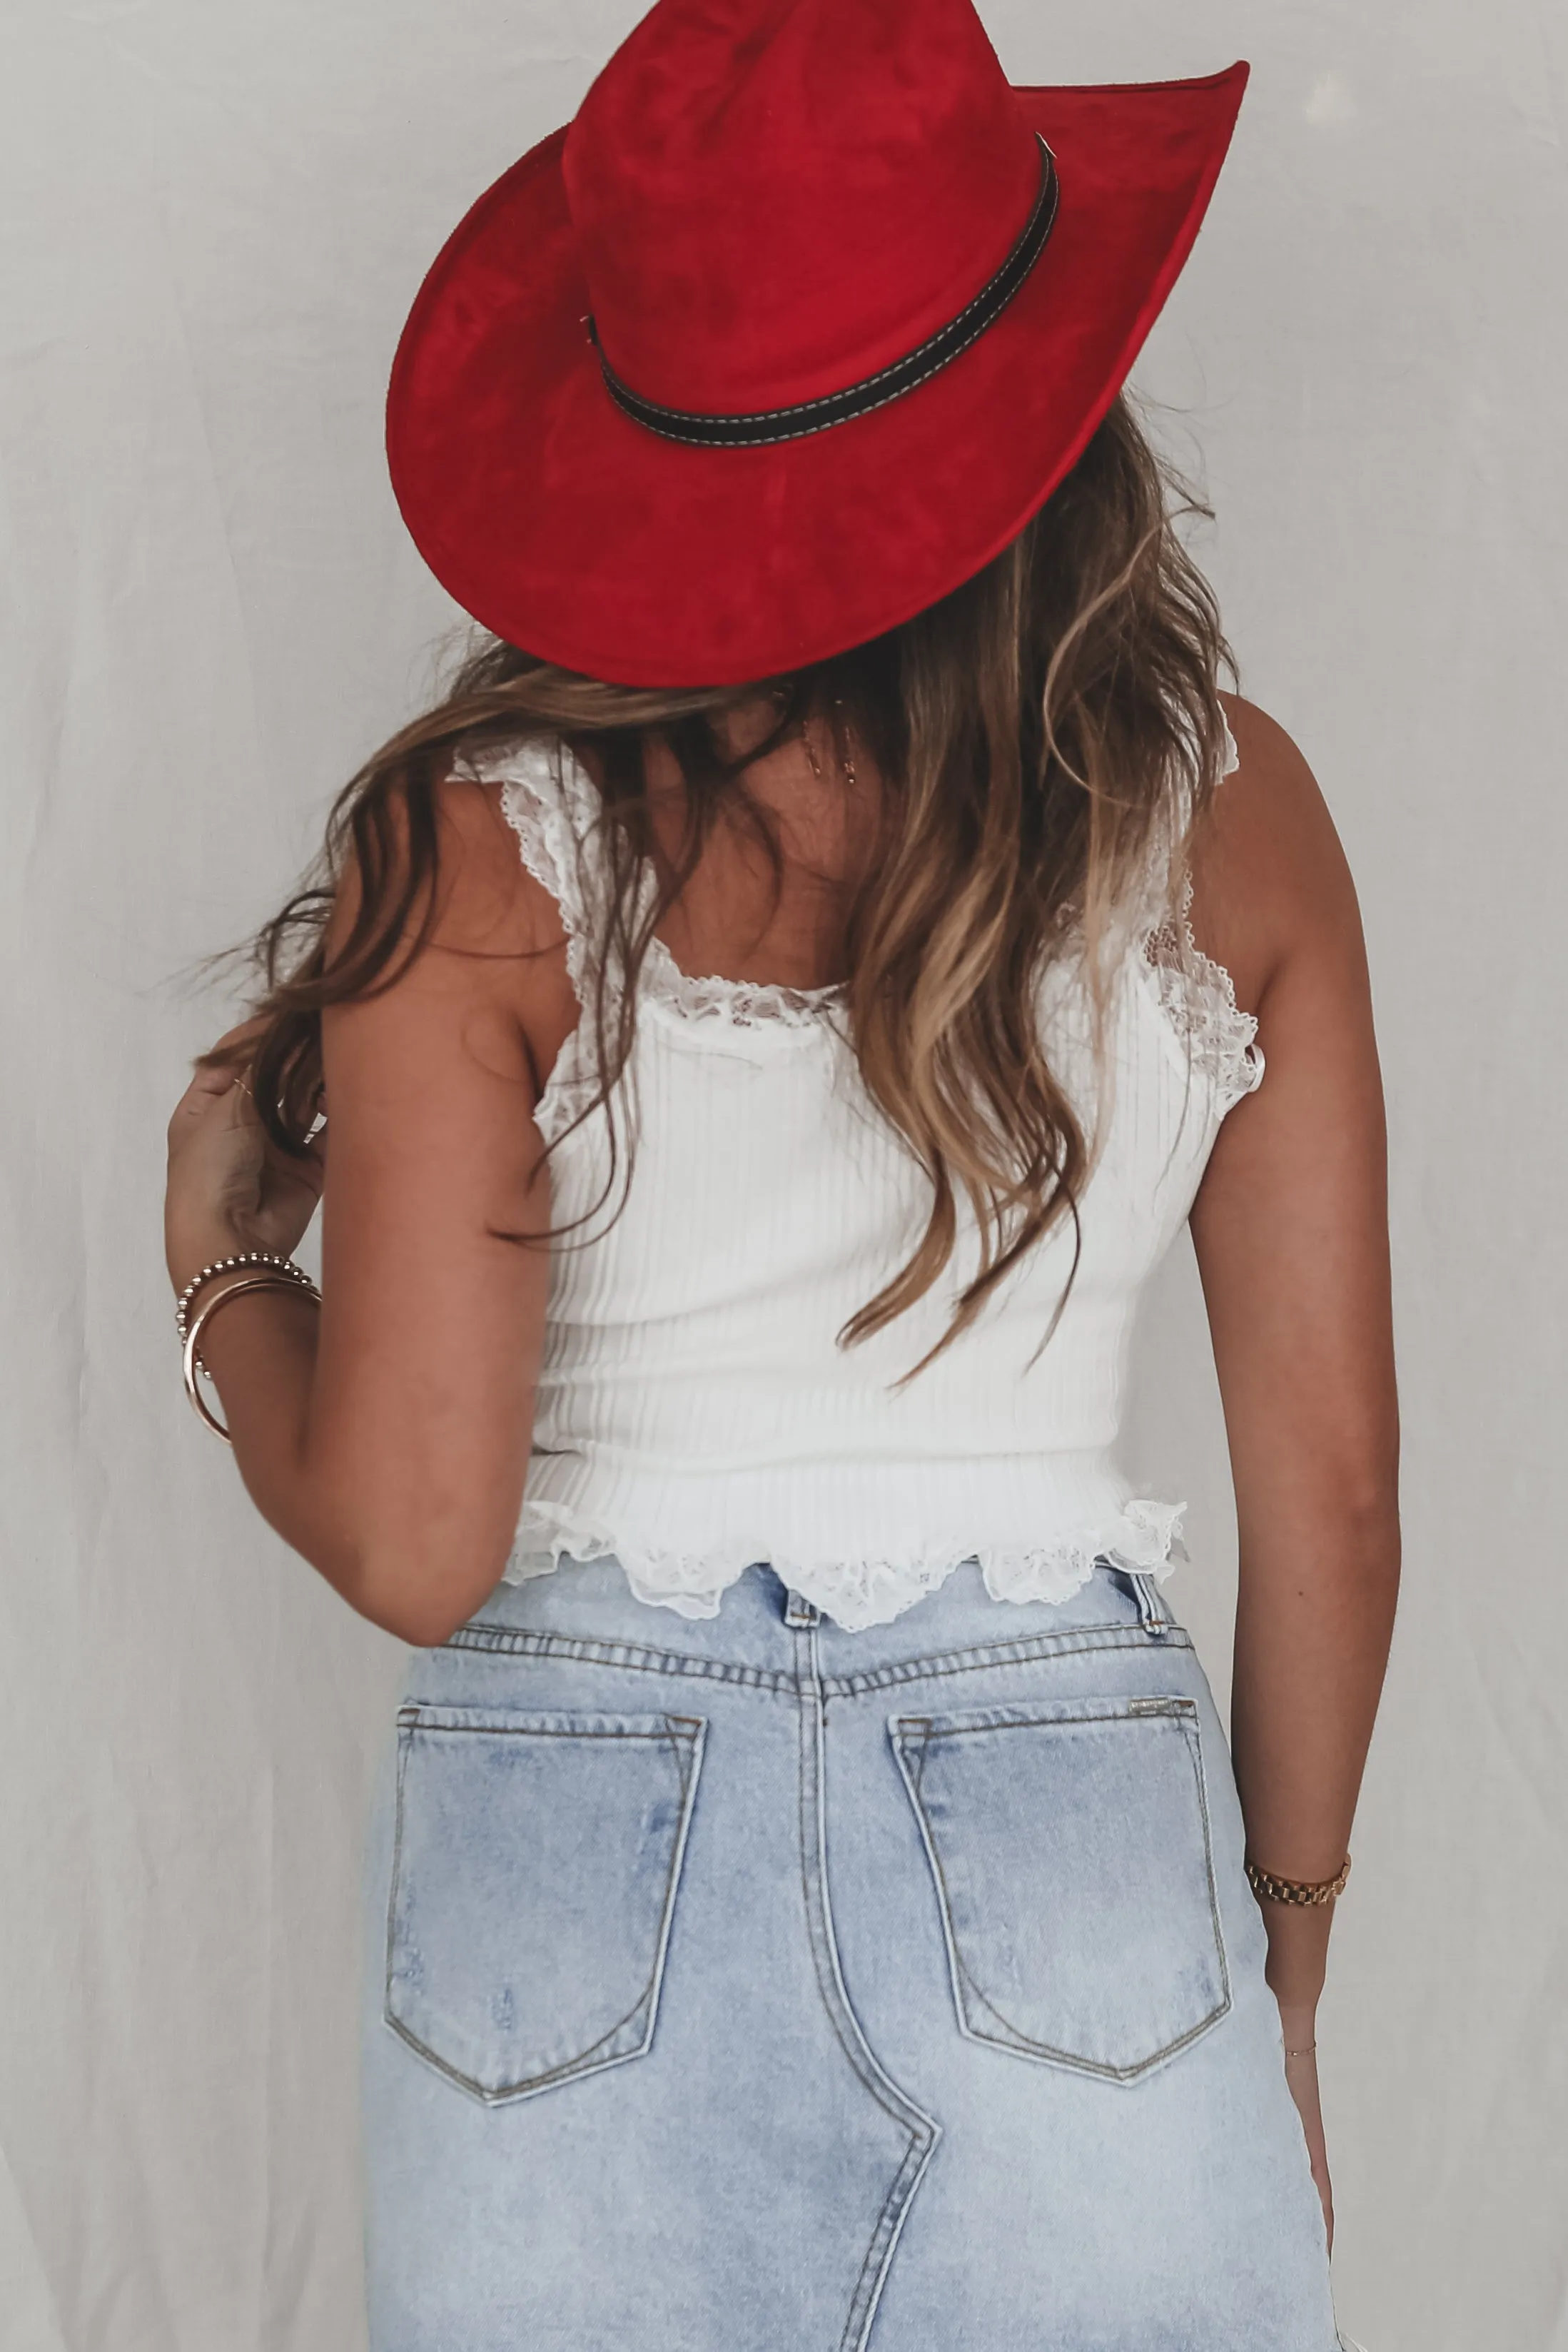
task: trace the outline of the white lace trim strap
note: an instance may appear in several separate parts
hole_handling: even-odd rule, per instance
[[[517,836],[524,865],[556,901],[567,937],[569,971],[580,1003],[586,1003],[591,953],[609,918],[605,876],[597,847],[603,809],[594,782],[564,744],[533,742],[496,752],[459,758],[455,772],[483,783],[500,784],[503,813]],[[678,966],[664,941],[654,936],[643,964],[639,993],[682,1020],[723,1029],[817,1031],[824,1011],[842,995],[839,988],[802,990],[781,984],[690,975]]]
[[[1154,982],[1159,1007],[1189,1055],[1191,1066],[1212,1084],[1221,1116],[1262,1084],[1265,1058],[1257,1043],[1258,1019],[1239,1007],[1231,973],[1198,946],[1192,929],[1193,880],[1189,871],[1185,877],[1176,914],[1164,913],[1142,935],[1142,955]],[[1239,751],[1224,715],[1221,781],[1239,768]]]
[[[612,1531],[565,1503],[541,1497],[525,1502],[516,1549],[504,1574],[507,1581],[524,1581],[555,1571],[563,1560],[618,1559],[637,1599],[690,1618],[710,1618],[718,1613],[724,1592],[755,1562],[766,1562],[788,1584],[848,1632],[891,1622],[942,1584],[965,1560],[977,1560],[992,1598],[1015,1603],[1063,1601],[1088,1582],[1100,1560],[1163,1579],[1183,1554],[1178,1535],[1186,1504],[1129,1499],[1113,1519],[1097,1527],[1071,1530],[1036,1546],[944,1544],[901,1560],[795,1559],[762,1542],[727,1542],[695,1557],[662,1550]]]
[[[580,1003],[586,1003],[591,944],[598,930],[603,891],[602,872],[596,852],[600,804],[593,782],[563,745],[537,740],[491,752],[460,756],[454,772],[471,781],[500,786],[502,812],[516,836],[524,866],[557,903],[566,937],[569,973]]]
[[[1162,1013],[1188,1053],[1192,1066],[1213,1085],[1222,1116],[1263,1083],[1265,1058],[1257,1042],[1258,1018],[1239,1008],[1231,973],[1197,946],[1190,920],[1193,889],[1190,877],[1185,884],[1177,917],[1166,919],[1145,934],[1142,949]]]

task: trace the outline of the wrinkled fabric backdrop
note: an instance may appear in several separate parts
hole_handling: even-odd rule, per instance
[[[455,615],[404,540],[382,467],[380,405],[392,343],[424,264],[474,194],[574,105],[635,11],[613,0],[7,0],[0,32],[0,770],[5,786],[3,1570],[0,1584],[0,2346],[4,2352],[348,2352],[361,2345],[353,2085],[353,1891],[361,1799],[401,1658],[266,1532],[183,1401],[158,1239],[163,1127],[185,1069],[233,998],[173,978],[267,913],[311,850],[334,787],[428,691]],[[1568,17],[1522,0],[1078,5],[989,0],[987,21],[1016,80],[1158,79],[1252,58],[1255,78],[1208,226],[1137,373],[1170,450],[1205,479],[1219,520],[1197,543],[1224,597],[1248,691],[1295,732],[1324,783],[1364,893],[1388,1082],[1407,1468],[1407,1586],[1321,2030],[1345,2328],[1376,2352],[1568,2348],[1564,2176],[1563,1561],[1563,908],[1568,528],[1562,413]],[[1220,1415],[1185,1244],[1148,1313],[1130,1455],[1148,1491],[1188,1494],[1191,1560],[1174,1589],[1223,1685],[1234,1561]]]

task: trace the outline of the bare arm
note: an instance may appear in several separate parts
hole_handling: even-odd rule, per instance
[[[1252,1858],[1275,1874],[1315,1882],[1333,1875],[1345,1854],[1389,1645],[1398,1575],[1397,1424],[1390,1313],[1383,1105],[1360,921],[1348,869],[1318,787],[1291,740],[1259,710],[1231,706],[1242,765],[1221,790],[1196,855],[1194,926],[1200,943],[1231,970],[1241,1003],[1256,1008],[1268,1066],[1264,1086],[1227,1118],[1191,1218],[1221,1385],[1237,1499],[1241,1552],[1231,1730],[1236,1769]],[[1312,2044],[1333,1910],[1265,1905],[1270,1982],[1281,2005],[1288,2048]]]
[[[201,1343],[226,1412],[240,1473],[263,1516],[361,1612],[412,1642],[439,1641],[476,1607],[500,1575],[517,1521],[528,1450],[548,1276],[548,1250],[504,1237],[548,1224],[549,1190],[533,1119],[538,1064],[526,1028],[532,996],[549,1008],[566,986],[554,907],[524,872],[493,801],[477,787],[453,787],[444,814],[444,901],[435,942],[388,992],[328,1013],[324,1030],[329,1148],[323,1199],[323,1306],[266,1292],[239,1298],[212,1318]],[[243,1247],[292,1248],[310,1202],[282,1195],[287,1171],[267,1153],[243,1097],[213,1074],[200,1074],[172,1120],[167,1236],[171,1273],[178,1286],[202,1265]]]

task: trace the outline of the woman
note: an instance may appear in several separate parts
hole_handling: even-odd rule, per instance
[[[378,2352],[1088,2346],[1321,2352],[1334,2344],[1312,2020],[1394,1609],[1396,1451],[1378,1083],[1356,907],[1328,817],[1300,755],[1267,717],[1218,692],[1225,643],[1121,383],[1196,234],[1246,77],[1117,90],[1010,90],[966,0],[661,0],[558,133],[481,200],[426,280],[393,372],[390,445],[399,499],[429,562],[495,638],[350,787],[322,878],[264,935],[268,986],[254,1020],[209,1056],[172,1118],[167,1237],[193,1399],[204,1364],[257,1507],[358,1611],[415,1644],[369,1851],[364,2073],[371,2336]],[[1190,1209],[1224,1393],[1242,1540],[1231,1763],[1202,1675],[1161,1594],[1180,1506],[1134,1495],[1113,1454],[1128,1326],[1140,1289]],[[322,1294],[288,1264],[325,1175]]]

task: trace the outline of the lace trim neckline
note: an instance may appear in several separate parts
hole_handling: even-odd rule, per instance
[[[679,965],[664,941],[654,934],[642,971],[646,993],[685,1019],[716,1021],[739,1029],[771,1024],[798,1029],[815,1025],[844,999],[842,984],[801,990],[783,983],[744,981],[718,975],[693,975]]]
[[[504,814],[517,836],[525,864],[558,901],[567,935],[569,971],[581,1001],[586,976],[585,955],[600,878],[591,852],[583,853],[602,812],[594,781],[563,741],[557,751],[532,741],[523,747],[464,758],[461,771],[474,781],[501,784]],[[687,972],[664,940],[654,933],[641,968],[640,993],[683,1019],[735,1028],[775,1027],[802,1031],[815,1028],[845,999],[842,983],[804,990],[789,984]]]
[[[584,1001],[589,939],[596,928],[595,897],[601,887],[591,844],[602,810],[593,779],[567,746],[531,742],[462,760],[461,770],[474,780],[501,784],[503,807],[528,868],[558,901],[566,930],[569,971],[580,1002]],[[1217,1082],[1228,1107],[1257,1086],[1263,1073],[1255,1017],[1239,1010],[1230,973],[1197,946],[1190,927],[1191,879],[1188,876],[1176,913],[1164,912],[1139,926],[1134,949],[1153,982],[1163,1014],[1205,1075]],[[810,989],[687,972],[656,933],[650,941],[638,981],[641,996],[675,1019],[718,1028],[822,1034],[846,998],[842,983]],[[1234,739],[1226,725],[1223,774],[1239,764]]]

